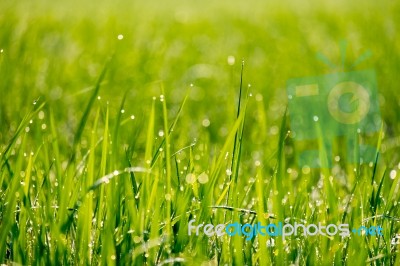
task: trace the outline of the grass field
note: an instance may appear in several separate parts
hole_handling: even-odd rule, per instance
[[[197,3],[176,0],[142,3],[124,0],[110,1],[20,1],[2,0],[0,7],[0,262],[11,265],[225,265],[400,265],[400,96],[397,77],[400,70],[400,43],[397,36],[400,31],[400,3],[395,1],[312,1],[307,3],[286,0],[266,3],[259,1],[204,1]],[[374,164],[347,163],[345,149],[340,141],[334,143],[335,159],[332,169],[316,169],[297,166],[299,147],[292,135],[285,83],[291,78],[312,76],[374,68],[377,79],[382,128],[369,139],[379,151]],[[188,221],[196,218],[196,224],[301,222],[307,224],[348,224],[352,226],[382,226],[383,236],[292,236],[285,239],[259,235],[247,241],[244,236],[208,236],[188,234]],[[353,66],[365,52],[371,56]],[[318,54],[324,54],[332,63],[324,62]],[[347,51],[340,50],[347,42]]]

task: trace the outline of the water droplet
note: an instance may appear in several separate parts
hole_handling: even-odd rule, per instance
[[[313,119],[316,123],[319,119],[318,116],[314,115],[316,116],[313,116]]]
[[[133,241],[136,243],[140,243],[141,241],[141,237],[139,236],[134,236]]]
[[[45,113],[42,111],[41,110],[38,114],[38,118],[41,120],[44,119]]]
[[[170,201],[172,197],[171,194],[165,194],[165,199],[168,201]]]
[[[121,34],[120,34],[117,36],[118,40],[121,40],[125,37]]]
[[[199,183],[204,184],[208,182],[209,180],[209,179],[208,175],[204,172],[200,174],[198,178]]]
[[[230,176],[232,175],[232,173],[231,169],[227,169],[226,172],[227,175]]]
[[[227,61],[228,65],[234,65],[235,63],[235,57],[231,55],[230,54],[227,58]]]
[[[44,130],[48,127],[47,126],[46,124],[42,124],[41,126],[42,130]]]
[[[192,184],[196,181],[196,177],[195,174],[191,173],[188,174],[188,176],[187,174],[185,179],[188,184]]]
[[[273,247],[275,247],[275,241],[272,237],[271,239],[268,239],[267,242],[267,246],[268,248]]]
[[[164,135],[164,131],[163,130],[159,130],[158,135],[161,137],[165,136]]]
[[[210,120],[206,118],[204,120],[203,118],[202,124],[205,128],[206,127],[210,126]]]
[[[130,116],[131,120],[134,120],[136,118],[134,117],[136,116],[132,115]]]
[[[307,165],[306,165],[302,167],[302,173],[305,174],[309,174],[311,170],[309,166]]]
[[[126,112],[125,111],[123,108],[121,111],[122,114]]]
[[[392,170],[390,173],[390,177],[391,179],[395,179],[397,175],[397,171],[396,170]]]
[[[5,51],[2,49],[1,48],[0,53],[3,53]]]

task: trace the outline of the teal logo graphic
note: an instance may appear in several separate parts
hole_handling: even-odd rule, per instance
[[[344,154],[347,163],[367,163],[375,161],[377,152],[374,145],[363,143],[359,140],[364,136],[370,136],[380,131],[381,123],[378,99],[376,78],[374,70],[361,70],[363,71],[342,72],[312,77],[296,78],[287,81],[288,105],[292,135],[294,139],[302,148],[297,159],[300,166],[308,166],[312,168],[328,168],[332,167],[334,148],[340,147],[339,153]],[[334,146],[333,142],[339,138],[341,144]]]

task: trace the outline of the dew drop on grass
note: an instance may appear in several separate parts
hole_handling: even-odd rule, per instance
[[[161,137],[165,136],[164,135],[164,131],[163,130],[159,130],[158,135]]]
[[[130,118],[133,120],[135,119],[135,116],[133,115],[132,114]]]
[[[171,194],[165,194],[165,199],[168,201],[170,201],[172,197],[171,198]]]
[[[121,34],[120,34],[117,36],[118,40],[121,40],[125,37]]]
[[[231,169],[227,169],[226,172],[227,175],[230,176],[232,175],[232,173]]]
[[[2,49],[1,48],[0,53],[3,53],[5,51]]]
[[[202,124],[203,127],[209,127],[210,125],[210,120],[206,118],[207,119],[203,119]]]
[[[188,184],[192,184],[196,181],[196,177],[195,174],[191,173],[188,174],[188,176],[187,174],[185,179]]]
[[[235,57],[231,55],[230,54],[227,58],[227,61],[228,65],[234,65],[235,63]]]
[[[200,174],[198,178],[199,183],[204,184],[208,182],[209,180],[209,179],[208,175],[204,172]]]
[[[125,111],[123,108],[121,111],[122,114],[126,112]]]
[[[390,173],[390,177],[391,179],[395,179],[397,175],[397,171],[396,170],[392,170]]]
[[[309,174],[311,170],[309,166],[306,165],[302,167],[302,173],[305,174]]]
[[[319,117],[315,115],[314,117],[313,115],[313,119],[316,123],[319,119]]]
[[[42,111],[41,110],[38,114],[38,118],[41,120],[44,119],[45,115],[46,114]]]

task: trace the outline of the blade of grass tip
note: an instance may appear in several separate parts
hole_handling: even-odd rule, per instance
[[[82,196],[82,203],[78,210],[77,233],[77,248],[80,259],[81,259],[89,263],[91,258],[92,250],[90,243],[91,239],[92,224],[93,214],[93,205],[92,194],[87,194]],[[95,157],[96,137],[96,133],[99,116],[99,111],[97,111],[92,130],[91,134],[90,143],[90,151],[89,156],[86,168],[87,172],[86,179],[82,185],[83,185],[85,189],[88,189],[93,182],[95,174]]]
[[[165,196],[166,204],[166,233],[169,244],[170,242],[171,244],[173,235],[171,235],[171,202],[172,198],[171,181],[171,165],[170,140],[170,136],[168,124],[168,116],[165,96],[165,92],[163,84],[161,82],[161,91],[164,96],[162,99],[163,117],[164,122],[165,142],[165,149],[164,149],[166,169],[166,192]]]
[[[168,134],[171,134],[173,131],[177,122],[178,121],[181,114],[184,106],[188,97],[188,93],[187,93],[184,98],[179,108],[176,116],[168,131]],[[165,137],[164,137],[158,148],[156,150],[151,162],[151,166],[152,168],[158,158],[159,157],[161,148],[164,146],[165,142]]]
[[[210,174],[210,182],[207,182],[204,197],[202,203],[203,206],[208,206],[212,205],[212,198],[213,194],[212,192],[218,179],[219,174],[226,154],[231,144],[234,140],[234,137],[240,125],[244,115],[242,112],[239,117],[235,122],[224,143],[222,148],[219,153],[218,157],[216,157],[211,165]],[[209,214],[206,208],[201,208],[200,220],[208,220]]]
[[[275,191],[275,195],[274,199],[277,204],[275,210],[273,210],[279,220],[284,220],[284,211],[283,213],[284,208],[278,204],[282,202],[284,190],[282,185],[284,177],[285,172],[284,146],[285,140],[287,136],[286,129],[287,107],[286,107],[281,124],[280,129],[278,146],[277,157],[277,161],[276,170],[274,175]],[[283,256],[284,252],[284,248],[283,241],[277,240],[277,252]],[[279,263],[276,265],[282,265],[282,261],[276,261]]]
[[[384,132],[383,131],[383,123],[382,121],[378,138],[376,152],[375,158],[375,162],[374,166],[373,173],[371,180],[371,185],[373,184],[374,180],[376,174],[377,166],[379,159],[380,149],[382,142]]]
[[[232,174],[229,177],[229,185],[228,196],[226,200],[226,204],[235,206],[233,203],[234,198],[236,198],[234,194],[235,194],[235,190],[237,179],[237,174],[236,170],[238,165],[239,165],[237,155],[238,157],[238,148],[240,149],[239,145],[240,147],[241,142],[238,143],[238,137],[240,133],[240,129],[238,129],[235,133],[235,135],[233,145],[231,164],[231,167],[233,170]],[[240,76],[239,94],[237,110],[236,118],[238,118],[241,112],[242,95],[243,83],[244,61],[245,60],[242,60]],[[234,182],[231,182],[233,178]],[[241,126],[238,127],[241,128]]]
[[[235,134],[233,146],[232,157],[231,163],[232,173],[229,178],[230,182],[227,201],[229,205],[236,207],[238,198],[236,195],[236,187],[238,176],[238,172],[240,164],[240,160],[242,141],[243,125],[244,127],[245,115],[238,129]],[[237,114],[236,118],[238,118],[242,112],[245,114],[245,111],[242,111],[242,98],[243,82],[244,60],[242,60],[240,80],[239,95],[238,103]],[[236,236],[233,240],[233,244],[231,247],[232,250],[240,250],[244,240]],[[233,252],[234,256],[233,258],[234,263],[239,265],[243,264],[243,252]],[[233,220],[237,220],[239,218],[237,213],[232,213],[231,216]]]
[[[154,135],[155,113],[155,100],[153,100],[148,120],[145,149],[145,158],[144,156],[146,166],[149,170],[152,168],[151,162],[154,143]],[[152,205],[150,205],[151,191],[152,191],[150,183],[150,175],[149,173],[144,176],[142,183],[142,190],[141,188],[142,193],[139,208],[145,216],[144,223],[140,225],[141,230],[145,230],[145,225],[147,225],[149,219],[149,215],[145,215],[145,213],[150,212],[152,208]]]
[[[120,199],[120,193],[116,193],[116,181],[112,179],[108,186],[103,186],[100,188],[102,193],[104,191],[105,196],[100,199],[100,206],[105,206],[101,208],[104,210],[103,216],[104,226],[104,230],[102,230],[102,240],[103,262],[106,262],[107,265],[112,265],[114,262],[112,257],[116,255],[116,249],[114,239],[114,230],[116,226],[116,222],[120,219],[119,215],[120,215],[119,207]],[[106,110],[106,114],[104,124],[103,142],[101,160],[100,168],[100,172],[102,176],[106,175],[106,172],[109,167],[110,163],[107,159],[109,155],[109,107],[107,103]],[[102,199],[104,204],[101,204]]]
[[[112,61],[113,57],[110,57],[106,62],[98,78],[93,92],[90,98],[80,121],[76,132],[74,138],[72,153],[68,164],[69,165],[75,158],[76,153],[75,150],[80,141],[91,110],[101,87],[101,84],[105,76],[111,61]]]
[[[373,213],[372,215],[375,216],[377,211],[378,206],[380,202],[380,196],[381,190],[383,186],[383,181],[384,181],[387,170],[388,169],[385,169],[380,182],[379,185],[377,192],[375,196],[374,205],[370,207],[372,207]]]
[[[123,112],[124,105],[129,91],[128,90],[125,92],[120,105],[119,112],[118,112],[115,124],[113,140],[112,142],[113,146],[113,154],[112,158],[114,158],[114,166],[118,161],[118,151],[119,143],[118,139],[121,120],[121,119]]]
[[[42,104],[37,106],[36,103],[31,111],[25,115],[18,127],[16,131],[6,147],[1,154],[1,161],[5,161],[5,158],[7,158],[8,154],[15,143],[19,136],[25,128],[26,126],[32,118],[34,116],[44,107],[46,103],[44,101]]]
[[[342,223],[344,223],[348,213],[349,207],[350,207],[353,200],[355,191],[358,184],[358,180],[360,179],[357,178],[353,187],[351,191],[350,198],[346,205],[346,208],[345,206],[342,218]]]
[[[279,136],[279,140],[277,154],[277,170],[275,176],[275,189],[278,193],[277,194],[278,201],[276,202],[282,202],[282,197],[283,189],[282,184],[284,176],[284,158],[283,153],[284,149],[284,145],[287,134],[285,130],[286,127],[287,109],[286,107],[281,124]],[[280,209],[276,211],[277,214],[280,219],[284,219],[282,209],[284,208],[277,208]]]
[[[133,190],[133,195],[135,202],[136,207],[138,208],[139,206],[139,199],[136,199],[136,196],[139,191],[138,190],[137,182],[136,181],[135,174],[133,172],[129,172],[130,176],[131,186],[130,186]],[[131,162],[129,158],[128,152],[126,150],[126,160],[129,167],[130,168],[132,168],[132,166]]]
[[[54,156],[54,160],[56,172],[56,176],[58,184],[62,184],[62,176],[61,163],[59,147],[58,138],[58,133],[57,133],[53,110],[50,108],[49,112],[50,116],[50,129],[52,141],[52,147]],[[61,191],[61,186],[58,186],[59,194]]]

